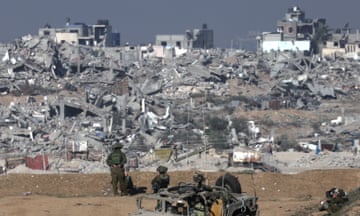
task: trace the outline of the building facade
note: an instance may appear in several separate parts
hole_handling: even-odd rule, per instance
[[[360,53],[360,34],[359,30],[355,30],[357,31],[352,33],[350,29],[343,29],[342,31],[335,33],[331,34],[329,38],[324,44],[321,50],[321,56],[323,57],[334,58],[340,57],[351,58],[357,60],[359,59]]]
[[[321,18],[322,19],[309,19],[305,17],[305,12],[301,10],[298,6],[293,6],[295,7],[289,8],[287,12],[282,20],[277,21],[276,32],[265,32],[261,35],[257,37],[258,43],[257,49],[261,52],[280,51],[288,51],[305,52],[309,52],[312,48],[312,41],[315,36],[317,29],[326,24],[326,20]]]
[[[40,28],[38,32],[39,36],[45,36],[50,37],[59,43],[67,42],[73,44],[85,45],[92,46],[102,46],[109,47],[120,46],[120,33],[112,33],[112,27],[107,19],[99,19],[96,24],[92,25],[88,25],[84,23],[74,23],[72,24],[68,21],[64,27],[60,28],[53,28],[49,25],[47,25],[43,28]]]
[[[156,35],[155,44],[158,45],[166,47],[172,47],[182,49],[209,49],[214,48],[214,33],[212,29],[207,29],[207,24],[203,24],[201,29],[186,30],[184,34],[176,34]]]

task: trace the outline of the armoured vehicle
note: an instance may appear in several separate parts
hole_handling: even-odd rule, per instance
[[[215,185],[211,186],[203,184],[205,179],[202,174],[197,174],[193,177],[194,183],[184,183],[182,182],[175,186],[160,190],[160,191],[154,194],[143,194],[138,196],[137,201],[137,211],[131,216],[142,215],[151,216],[160,215],[173,216],[177,215],[190,216],[254,216],[259,215],[259,211],[257,203],[258,197],[241,192],[241,185],[236,177],[226,172],[226,174],[218,178]]]

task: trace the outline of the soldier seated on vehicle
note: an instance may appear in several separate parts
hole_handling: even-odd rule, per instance
[[[209,187],[206,185],[205,184],[205,180],[206,180],[203,174],[198,173],[193,176],[193,180],[196,184],[197,183],[196,191],[198,192],[203,191],[211,191],[211,187]]]
[[[170,182],[170,177],[167,173],[168,168],[164,166],[159,166],[157,169],[157,170],[159,173],[158,175],[153,178],[151,182],[152,186],[153,192],[156,193],[162,188],[167,188]]]

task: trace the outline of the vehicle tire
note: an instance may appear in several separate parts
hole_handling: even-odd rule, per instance
[[[215,184],[216,186],[220,186],[226,188],[232,193],[240,193],[242,192],[240,183],[238,179],[233,175],[229,173],[224,174],[226,175],[221,176],[217,179]]]
[[[260,216],[260,210],[258,210],[254,212],[248,212],[250,211],[243,212],[240,210],[235,211],[232,215],[233,216]]]
[[[256,213],[258,212],[251,212],[245,211],[247,212],[243,212],[240,210],[238,210],[234,212],[231,216],[258,216],[260,215]]]

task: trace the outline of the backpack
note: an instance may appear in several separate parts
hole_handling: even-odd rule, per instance
[[[127,189],[130,190],[134,189],[134,186],[131,176],[126,176],[125,180],[126,178]]]
[[[168,187],[169,183],[169,179],[170,180],[168,175],[164,174],[160,174],[159,178],[160,182],[160,188],[164,188]]]
[[[112,152],[111,158],[112,164],[122,164],[123,160],[123,156],[121,152],[114,152],[113,154]]]
[[[155,194],[156,193],[158,192],[160,188],[167,188],[169,184],[170,179],[169,176],[170,175],[165,174],[161,174],[159,175],[158,175],[152,180],[151,185],[152,183],[152,188]]]

